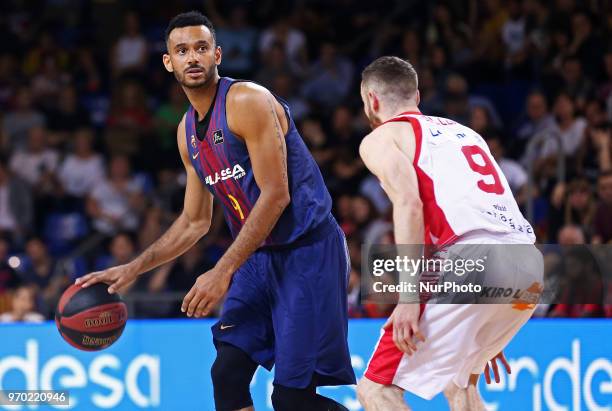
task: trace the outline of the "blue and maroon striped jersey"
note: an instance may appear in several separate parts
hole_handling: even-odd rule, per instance
[[[235,238],[245,222],[259,195],[260,191],[255,181],[246,144],[232,133],[228,127],[226,113],[226,95],[232,84],[240,80],[223,77],[219,80],[217,92],[210,110],[210,122],[204,135],[198,135],[196,126],[197,112],[190,106],[185,117],[186,138],[190,159],[202,182],[223,206],[224,214],[232,234]],[[283,106],[289,121],[289,126],[286,137],[288,177],[291,202],[283,213],[263,246],[288,245],[305,236],[312,230],[328,221],[331,210],[331,198],[318,167],[298,132],[286,103],[279,99],[279,103]]]

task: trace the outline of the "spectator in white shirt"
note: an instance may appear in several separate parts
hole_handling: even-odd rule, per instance
[[[130,12],[125,17],[125,29],[123,34],[114,45],[111,59],[112,63],[113,74],[117,76],[130,71],[143,71],[145,68],[148,50],[146,38],[141,34],[139,17],[136,13]]]
[[[506,50],[505,62],[506,68],[511,69],[524,63],[528,56],[526,48],[527,43],[526,18],[521,2],[516,0],[509,1],[508,8],[509,15],[501,30],[501,37]]]
[[[582,117],[577,116],[575,112],[575,104],[573,99],[566,93],[560,93],[555,100],[554,112],[556,121],[554,131],[560,136],[563,153],[567,156],[573,156],[582,142],[587,124],[586,120]],[[545,142],[540,154],[540,158],[553,157],[557,153],[559,145],[557,141],[551,137]]]
[[[144,201],[141,184],[131,176],[130,166],[127,156],[116,156],[111,159],[108,177],[96,185],[90,193],[87,202],[87,212],[94,220],[93,225],[97,231],[108,236],[124,230],[133,231],[138,228],[140,216],[144,205]]]
[[[37,126],[29,130],[27,146],[25,150],[19,150],[14,153],[10,161],[10,168],[13,173],[27,182],[33,187],[37,188],[41,185],[52,175],[56,172],[59,160],[58,154],[55,150],[48,148],[46,131],[43,127]]]
[[[59,172],[59,178],[67,194],[77,197],[83,197],[89,193],[96,185],[104,179],[104,163],[101,155],[95,152],[92,147],[94,138],[92,130],[88,129],[79,129],[75,134],[74,147],[74,151],[65,158],[60,167]]]
[[[4,160],[0,158],[0,231],[9,233],[13,241],[20,243],[28,234],[32,228],[34,214],[33,209],[33,200],[31,192],[27,184],[10,173]]]

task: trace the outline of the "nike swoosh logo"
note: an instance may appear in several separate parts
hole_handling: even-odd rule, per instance
[[[199,156],[199,152],[195,153],[197,154],[192,155],[192,157],[194,160]]]
[[[221,330],[224,330],[230,328],[235,327],[235,325],[225,325],[221,324],[220,327]]]

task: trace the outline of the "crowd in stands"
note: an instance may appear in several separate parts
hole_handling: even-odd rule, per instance
[[[387,316],[392,307],[360,302],[361,244],[392,242],[390,204],[377,181],[366,170],[358,155],[359,142],[369,131],[359,95],[360,71],[376,57],[390,53],[409,60],[418,71],[422,113],[450,118],[473,128],[484,137],[505,175],[523,211],[529,216],[541,244],[610,244],[612,240],[612,4],[605,1],[550,0],[390,1],[335,0],[289,1],[98,1],[82,2],[66,0],[24,2],[11,0],[0,4],[0,218],[0,313],[0,321],[37,321],[52,317],[59,294],[79,275],[127,262],[161,235],[181,211],[185,179],[176,145],[176,128],[188,104],[180,86],[161,64],[166,23],[177,13],[197,8],[209,16],[216,27],[218,44],[223,48],[220,75],[255,80],[288,102],[299,130],[321,169],[334,200],[334,212],[347,237],[352,263],[348,309],[352,317]],[[216,208],[210,233],[181,258],[143,276],[129,293],[155,295],[186,292],[198,276],[212,266],[231,241],[220,210]],[[612,316],[603,304],[561,304],[541,310],[539,316]],[[178,303],[140,303],[132,307],[134,316],[179,316]]]

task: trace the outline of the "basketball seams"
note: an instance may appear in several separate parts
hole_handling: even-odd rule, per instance
[[[79,285],[74,284],[66,290],[61,297],[58,303],[57,312],[61,316],[63,312],[66,305],[76,293],[80,291],[83,288]]]
[[[86,288],[76,287],[81,288],[76,293],[72,294],[60,312],[61,317],[69,317],[81,312],[97,306],[103,304],[117,303],[121,301],[120,297],[116,294],[109,294],[107,290],[108,286],[103,283],[99,283]]]

